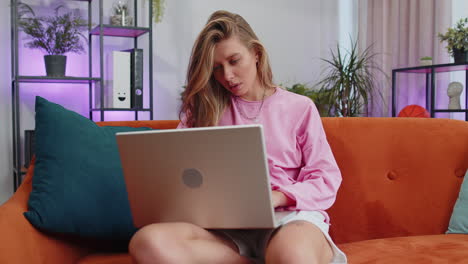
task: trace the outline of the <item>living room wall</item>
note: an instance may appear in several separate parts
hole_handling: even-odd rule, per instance
[[[345,40],[350,33],[339,29],[339,14],[342,16],[349,11],[339,9],[340,3],[348,0],[321,1],[299,0],[293,4],[282,0],[237,1],[221,0],[205,0],[201,1],[181,0],[176,1],[166,0],[166,11],[162,23],[155,25],[154,40],[154,119],[176,119],[179,105],[179,95],[185,80],[185,74],[193,42],[210,14],[215,10],[224,9],[241,14],[249,22],[265,45],[269,53],[276,82],[287,85],[297,82],[315,82],[320,71],[320,58],[328,55],[329,47],[333,47],[340,38],[339,34],[345,34]],[[2,38],[0,44],[0,55],[4,60],[0,74],[0,125],[0,204],[11,196],[13,187],[12,174],[11,88],[10,53],[10,16],[9,1],[0,1],[0,31]],[[87,115],[87,87],[59,84],[52,85],[25,84],[21,86],[21,129],[34,129],[34,97],[38,94],[83,115]],[[45,74],[42,61],[42,52],[22,48],[20,56],[21,74]],[[67,71],[68,75],[87,76],[87,56],[70,55],[68,60],[71,66]],[[34,7],[48,8],[53,6],[54,0],[27,0]],[[131,115],[113,116],[107,119],[132,119]],[[77,2],[63,2],[75,8]],[[110,0],[105,0],[106,5],[114,3]],[[144,1],[142,5],[147,8],[148,2]],[[350,22],[342,19],[343,23]],[[116,45],[113,38],[112,45]]]
[[[10,82],[11,78],[10,55],[10,16],[9,1],[1,1],[0,6],[0,57],[2,61],[0,69],[0,204],[4,202],[12,193],[13,189],[12,170],[12,156],[11,117],[11,95]]]

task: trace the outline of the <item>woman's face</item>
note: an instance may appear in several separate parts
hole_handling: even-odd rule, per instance
[[[225,88],[233,94],[248,100],[260,100],[263,92],[257,77],[257,67],[256,65],[258,57],[253,50],[249,50],[245,45],[241,43],[238,37],[234,36],[227,39],[223,40],[216,44],[214,52],[214,66],[213,73],[216,80]]]

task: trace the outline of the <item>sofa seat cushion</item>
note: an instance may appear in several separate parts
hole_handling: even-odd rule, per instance
[[[129,254],[121,253],[117,254],[113,254],[109,253],[111,254],[95,254],[89,255],[79,261],[78,264],[134,264]]]
[[[434,235],[399,237],[380,239],[368,240],[343,244],[338,245],[341,250],[347,255],[349,263],[380,263],[384,264],[405,263],[466,263],[468,256],[468,235],[460,234],[442,234],[440,235]]]

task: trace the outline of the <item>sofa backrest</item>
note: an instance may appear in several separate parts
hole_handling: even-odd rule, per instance
[[[142,120],[140,121],[113,121],[97,122],[97,125],[102,126],[119,126],[138,127],[149,127],[155,129],[172,129],[176,128],[180,121],[176,120]]]
[[[331,221],[330,232],[336,243],[342,243],[369,239],[400,236],[432,234],[440,234],[446,232],[450,217],[464,174],[468,167],[468,122],[445,119],[411,118],[323,118],[323,123],[329,142],[342,173],[343,179],[335,204],[329,210]],[[103,125],[145,126],[161,129],[175,128],[179,121],[134,121],[97,123]]]
[[[331,221],[330,232],[336,243],[340,243],[387,237],[444,233],[447,229],[451,213],[465,173],[468,167],[468,122],[445,119],[407,118],[324,118],[323,122],[327,137],[344,178],[335,203],[329,210]]]

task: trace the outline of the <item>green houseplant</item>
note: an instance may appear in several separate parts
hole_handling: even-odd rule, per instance
[[[303,83],[297,83],[289,87],[285,87],[285,89],[291,92],[309,97],[315,104],[319,112],[320,116],[325,117],[329,115],[330,107],[329,102],[328,104],[327,99],[329,96],[330,91],[326,90],[320,90],[314,89],[308,86],[307,84]]]
[[[362,53],[358,53],[357,42],[351,41],[351,50],[342,51],[339,45],[337,45],[336,51],[331,50],[331,59],[322,59],[327,65],[324,71],[324,77],[319,81],[317,85],[322,92],[326,94],[326,102],[329,106],[329,114],[333,116],[349,117],[367,115],[369,111],[369,105],[376,95],[381,96],[380,92],[376,87],[376,74],[380,73],[386,76],[380,68],[376,66],[374,59],[377,54],[371,52],[371,47],[367,47]]]
[[[441,42],[448,42],[446,47],[450,55],[454,57],[454,63],[464,63],[468,62],[468,18],[461,18],[456,24],[455,28],[448,28],[447,32],[444,34],[439,33],[438,36]]]
[[[66,67],[66,58],[65,54],[69,52],[80,53],[84,51],[83,45],[81,39],[86,37],[81,32],[87,29],[88,24],[79,15],[68,12],[60,15],[60,10],[64,8],[62,4],[54,9],[54,16],[37,16],[32,8],[25,3],[19,2],[17,6],[19,29],[26,34],[28,40],[25,44],[26,48],[39,49],[48,54],[44,56],[46,67],[47,76],[64,76]]]

